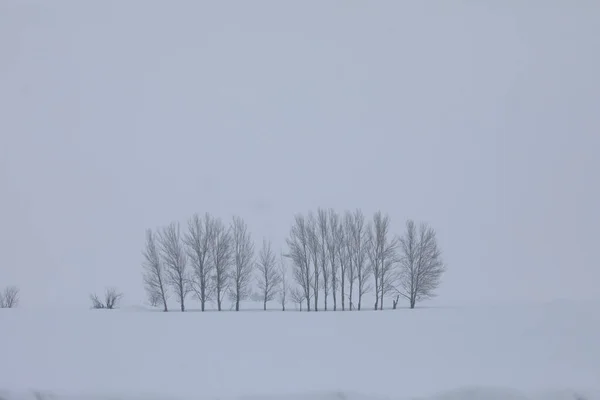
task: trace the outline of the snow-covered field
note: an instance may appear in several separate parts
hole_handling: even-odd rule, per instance
[[[575,399],[574,393],[581,393],[588,399],[596,398],[600,384],[600,320],[596,305],[553,304],[543,306],[480,308],[437,308],[375,312],[318,313],[278,312],[168,313],[125,310],[105,311],[68,311],[0,310],[0,399],[35,398],[34,390],[52,398],[189,399],[220,398],[334,400],[431,398],[448,400],[461,399]]]

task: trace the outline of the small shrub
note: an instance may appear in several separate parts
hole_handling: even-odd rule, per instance
[[[19,289],[15,286],[9,286],[2,292],[0,292],[0,308],[14,308],[18,306],[19,300]]]
[[[117,307],[119,303],[123,296],[123,293],[119,292],[114,288],[107,288],[104,295],[104,300],[101,300],[99,296],[96,294],[89,295],[92,302],[92,309],[113,309]]]

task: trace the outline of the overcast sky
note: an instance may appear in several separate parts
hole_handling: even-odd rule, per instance
[[[89,307],[88,294],[114,284],[126,293],[128,305],[145,302],[140,265],[145,230],[185,219],[194,213],[209,212],[228,220],[235,214],[245,217],[258,244],[264,235],[279,249],[288,233],[294,214],[323,206],[342,210],[360,208],[370,216],[378,208],[390,214],[395,232],[401,233],[407,218],[428,222],[437,230],[448,269],[436,303],[454,305],[600,297],[597,249],[600,239],[600,156],[600,3],[595,1],[559,2],[392,1],[224,2],[192,1],[7,1],[0,2],[0,286],[15,284],[22,289],[22,307],[56,306]]]

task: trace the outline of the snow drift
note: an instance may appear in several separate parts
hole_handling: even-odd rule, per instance
[[[537,307],[474,309],[425,309],[376,312],[321,312],[317,313],[279,312],[165,313],[110,310],[46,312],[23,310],[0,310],[0,386],[6,399],[31,398],[35,391],[55,399],[260,399],[310,400],[431,399],[439,400],[492,399],[574,399],[579,392],[589,400],[593,390],[597,390],[600,372],[600,324],[595,307],[575,307],[549,305]]]

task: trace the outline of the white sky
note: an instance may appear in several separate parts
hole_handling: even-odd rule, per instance
[[[597,298],[600,275],[595,248],[599,243],[600,57],[600,3],[593,1],[474,2],[330,1],[286,2],[115,1],[10,1],[0,1],[0,287],[12,283],[22,287],[22,306],[89,306],[88,293],[114,284],[126,293],[128,303],[144,302],[140,263],[145,230],[207,211],[229,220],[234,213],[245,217],[258,244],[264,234],[279,248],[288,233],[294,213],[322,207],[389,211],[396,232],[401,233],[406,217],[429,222],[437,230],[449,269],[436,301],[440,304],[485,303]]]

